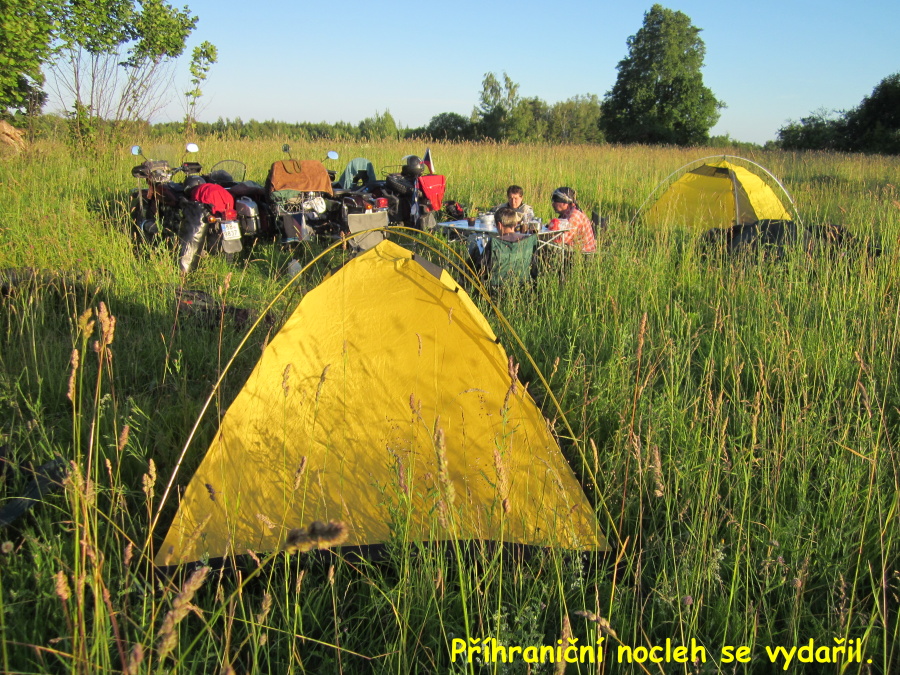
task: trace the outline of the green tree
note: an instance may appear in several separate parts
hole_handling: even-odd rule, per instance
[[[482,137],[499,141],[506,140],[508,132],[509,117],[519,101],[518,91],[519,87],[504,71],[502,83],[493,72],[485,73],[479,103],[473,112],[472,118],[476,130],[476,134]]]
[[[629,55],[618,63],[618,80],[605,96],[602,106],[602,124],[607,140],[612,142],[693,145],[706,142],[711,127],[718,121],[720,109],[724,106],[703,83],[701,71],[705,55],[705,46],[699,35],[700,31],[684,13],[655,5],[645,14],[642,28],[627,40]]]
[[[548,120],[547,140],[556,143],[601,143],[605,140],[600,125],[602,113],[600,101],[596,95],[591,94],[584,96],[576,96],[564,101],[554,104],[549,111]]]
[[[777,131],[778,145],[781,149],[795,150],[830,150],[890,154],[895,155],[900,154],[900,73],[896,73],[883,79],[874,89],[856,108],[841,112],[816,111],[796,122],[792,121]]]
[[[445,112],[432,117],[427,126],[424,133],[431,138],[435,140],[460,141],[471,139],[474,131],[472,122],[464,116],[457,113],[449,112]]]
[[[89,141],[103,119],[123,123],[151,116],[162,104],[169,91],[174,61],[183,52],[187,38],[196,26],[197,18],[192,16],[187,8],[179,11],[163,0],[63,0],[59,12],[56,51],[49,70],[59,100],[72,101],[70,115],[74,137],[82,142]]]
[[[871,94],[863,99],[859,106],[845,115],[846,131],[849,142],[848,150],[896,155],[900,153],[900,71],[885,78],[876,86]]]
[[[52,0],[0,0],[0,114],[18,110],[38,111],[45,98],[41,88],[44,81],[40,66],[50,54],[50,46],[53,36],[53,22],[57,4]]]
[[[546,139],[548,127],[548,118],[550,109],[546,102],[537,97],[520,99],[507,117],[504,139],[514,143],[540,142]]]
[[[396,123],[390,112],[387,110],[382,114],[377,112],[374,117],[366,118],[359,123],[358,128],[360,137],[370,140],[393,139],[397,138],[398,131]]]
[[[184,93],[187,99],[187,110],[185,122],[185,131],[189,136],[195,133],[197,103],[202,94],[201,86],[205,81],[212,65],[217,62],[217,48],[208,41],[204,42],[194,48],[190,65],[191,81],[193,88]]]
[[[837,115],[824,109],[813,113],[797,122],[791,121],[777,132],[779,146],[783,149],[790,150],[845,150],[847,127],[843,112]]]

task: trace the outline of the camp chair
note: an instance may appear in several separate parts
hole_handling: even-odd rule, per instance
[[[498,237],[491,238],[486,246],[481,266],[491,290],[496,290],[511,284],[521,284],[534,280],[537,276],[535,253],[540,243],[537,236],[532,235],[511,241]]]
[[[348,214],[347,219],[347,224],[351,235],[378,227],[382,228],[386,230],[389,224],[388,211],[381,211],[376,213],[358,214]],[[375,231],[367,234],[352,238],[352,245],[355,250],[360,251],[366,251],[385,239],[385,231]]]

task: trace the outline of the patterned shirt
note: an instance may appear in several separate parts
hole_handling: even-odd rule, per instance
[[[568,212],[567,218],[570,229],[563,234],[562,243],[572,247],[583,252],[594,252],[596,249],[596,243],[592,224],[589,218],[580,210],[572,206]]]

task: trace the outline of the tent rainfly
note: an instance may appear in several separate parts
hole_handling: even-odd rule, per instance
[[[761,220],[793,220],[779,197],[765,181],[753,171],[723,159],[715,163],[706,163],[684,172],[659,198],[644,216],[644,222],[654,228],[681,228],[697,231],[754,223]],[[770,176],[778,185],[788,201],[792,203],[787,191],[768,171],[749,160],[743,160]]]
[[[269,345],[230,408],[184,495],[155,561],[159,566],[281,548],[289,530],[317,521],[342,521],[349,531],[345,546],[376,547],[398,533],[412,541],[487,540],[587,551],[608,549],[592,507],[535,403],[511,371],[507,355],[482,314],[448,273],[386,240],[346,264],[308,294]]]

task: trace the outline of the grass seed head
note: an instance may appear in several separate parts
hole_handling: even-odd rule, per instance
[[[142,477],[142,488],[148,500],[152,499],[153,491],[157,477],[155,463],[151,457],[148,464],[148,472]]]
[[[55,589],[58,596],[64,602],[69,600],[71,596],[70,587],[69,589],[68,579],[64,572],[61,570],[55,574]]]
[[[617,639],[618,637],[616,632],[605,618],[587,610],[576,610],[574,613],[598,625],[599,629],[605,634]]]
[[[127,445],[130,432],[130,425],[126,425],[122,429],[118,440],[117,449],[121,453]]]
[[[67,390],[67,397],[69,400],[74,402],[76,377],[80,361],[80,357],[78,349],[73,349],[70,360],[71,366],[71,370]]]
[[[299,489],[303,475],[304,475],[307,464],[307,456],[302,456],[300,460],[299,465],[296,471],[294,476],[293,491]]]
[[[160,661],[164,660],[171,652],[177,644],[177,634],[175,629],[192,608],[191,602],[194,596],[203,584],[210,570],[210,566],[203,566],[192,573],[173,602],[172,609],[168,612],[158,633],[158,640],[157,649]]]
[[[138,675],[140,672],[140,666],[144,659],[144,653],[143,646],[139,643],[135,643],[130,651],[125,670],[126,675]]]
[[[301,553],[316,549],[322,549],[338,546],[346,541],[349,535],[349,531],[345,523],[337,521],[330,521],[326,523],[319,521],[314,521],[309,527],[292,529],[288,532],[283,549],[289,553]]]

